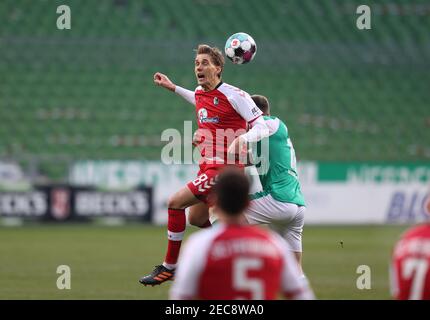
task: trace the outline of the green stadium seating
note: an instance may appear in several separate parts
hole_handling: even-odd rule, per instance
[[[194,108],[175,96],[152,85],[152,74],[156,71],[166,72],[175,82],[191,89],[195,87],[193,68],[194,48],[200,43],[208,43],[222,48],[227,37],[234,32],[245,31],[257,40],[258,52],[255,60],[247,66],[236,66],[227,61],[223,79],[251,93],[260,93],[269,97],[273,113],[286,120],[300,160],[345,161],[428,161],[430,157],[430,72],[430,32],[429,7],[426,1],[381,1],[369,3],[372,9],[372,31],[359,31],[355,26],[357,1],[268,0],[262,1],[149,0],[145,1],[117,0],[96,1],[78,0],[66,1],[72,11],[72,29],[60,31],[56,27],[56,7],[65,1],[1,0],[0,5],[0,122],[0,157],[32,158],[43,164],[43,173],[54,179],[64,179],[67,173],[67,164],[52,165],[57,157],[76,159],[159,159],[163,144],[160,140],[161,132],[167,128],[183,129],[183,120],[195,120]]]

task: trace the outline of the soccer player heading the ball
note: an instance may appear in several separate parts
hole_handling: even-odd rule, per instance
[[[206,215],[208,211],[208,201],[207,197],[216,182],[219,170],[227,165],[231,164],[240,168],[244,167],[237,155],[244,152],[247,143],[258,141],[269,135],[268,129],[261,112],[248,93],[241,90],[222,81],[222,73],[224,66],[224,58],[219,49],[204,45],[199,45],[196,53],[194,70],[198,86],[193,92],[175,84],[165,75],[158,72],[154,74],[154,83],[176,93],[195,106],[200,140],[197,144],[200,150],[201,157],[199,165],[200,169],[195,180],[190,182],[172,196],[168,202],[168,241],[167,252],[163,264],[156,266],[152,273],[139,279],[141,284],[148,285],[157,285],[173,278],[186,224],[185,209],[189,207],[190,214],[201,212]],[[209,227],[210,223],[208,219],[201,227]]]
[[[210,229],[203,230],[190,236],[180,257],[175,281],[171,287],[170,298],[175,299],[231,300],[235,299],[268,300],[276,299],[281,292],[285,297],[293,299],[313,299],[314,295],[307,283],[301,280],[301,275],[295,258],[288,249],[285,241],[275,233],[244,223],[245,218],[243,213],[249,203],[249,180],[240,169],[232,167],[223,170],[214,189],[214,209],[220,221]]]

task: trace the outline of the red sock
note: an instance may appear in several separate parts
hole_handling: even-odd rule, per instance
[[[199,228],[208,228],[212,226],[212,225],[209,219]]]
[[[176,209],[168,208],[168,246],[166,255],[165,259],[165,263],[170,264],[176,264],[178,259],[181,244],[184,234],[186,223],[185,209]]]

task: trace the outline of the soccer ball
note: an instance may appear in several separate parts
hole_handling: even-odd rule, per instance
[[[239,32],[234,34],[227,39],[225,46],[225,53],[228,58],[235,64],[245,64],[253,60],[257,51],[257,47],[255,42],[253,38],[249,35],[243,32]]]

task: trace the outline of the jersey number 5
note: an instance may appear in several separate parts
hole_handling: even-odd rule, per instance
[[[239,291],[249,291],[251,294],[251,300],[264,300],[264,284],[262,280],[257,278],[248,278],[248,271],[253,270],[261,270],[263,266],[262,260],[257,258],[236,258],[233,262],[233,289]],[[242,297],[237,297],[237,299],[242,299]]]

